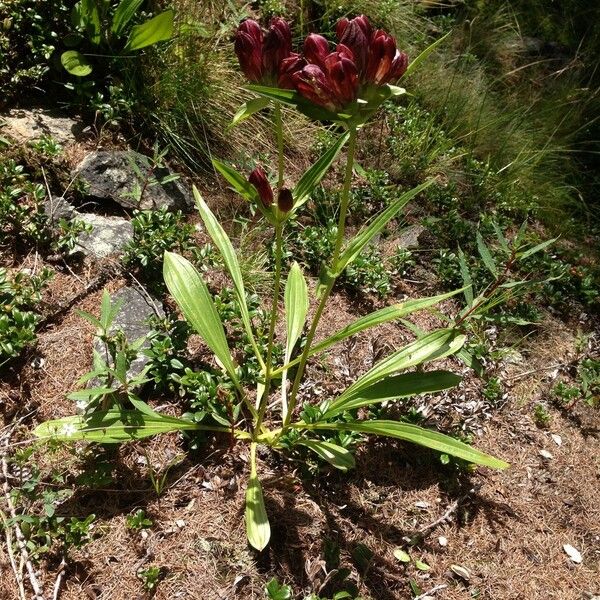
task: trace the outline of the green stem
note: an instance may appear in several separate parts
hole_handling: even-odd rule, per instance
[[[281,105],[279,102],[275,102],[275,122],[278,152],[278,190],[281,190],[284,184],[284,149],[283,130],[281,109]]]
[[[275,260],[275,274],[270,323],[269,327],[264,392],[259,406],[257,419],[255,427],[255,432],[259,432],[268,404],[268,400],[271,386],[273,369],[272,360],[272,356],[275,333],[275,329],[278,315],[278,308],[281,284],[282,249],[283,245],[283,223],[278,223],[275,228],[276,237]]]
[[[297,401],[297,396],[299,388],[306,366],[318,325],[338,274],[330,278],[320,300],[309,330],[303,352],[300,358],[299,364],[290,395],[287,414],[282,429],[282,433],[289,426]],[[345,175],[341,198],[340,211],[336,241],[331,261],[331,271],[337,274],[337,265],[343,242],[345,231],[345,226],[351,186],[357,138],[357,129],[351,128],[346,163]]]

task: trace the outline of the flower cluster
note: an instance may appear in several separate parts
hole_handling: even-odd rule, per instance
[[[269,84],[276,83],[279,87],[294,89],[315,104],[334,112],[339,111],[357,99],[362,90],[368,93],[369,86],[380,86],[399,79],[406,71],[408,64],[407,54],[397,49],[395,39],[384,30],[374,30],[366,16],[362,15],[350,20],[345,18],[339,21],[336,28],[338,43],[332,51],[329,42],[320,34],[310,34],[304,42],[302,55],[292,52],[290,27],[283,18],[273,18],[264,35],[259,23],[250,19],[246,20],[239,26],[235,39],[235,49],[242,69],[249,81]]]
[[[265,173],[261,167],[256,167],[251,173],[248,180],[256,189],[259,197],[265,209],[271,209],[274,199],[274,193]],[[287,188],[283,187],[278,191],[277,206],[281,212],[286,213],[290,211],[293,207],[293,197],[291,191]]]

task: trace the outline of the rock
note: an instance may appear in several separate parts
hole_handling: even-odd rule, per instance
[[[583,559],[581,554],[576,548],[569,544],[564,544],[563,547],[564,552],[568,555],[571,561],[576,564],[580,564]]]
[[[394,245],[404,249],[418,248],[420,244],[419,239],[422,234],[427,231],[425,227],[419,224],[415,224],[407,227],[399,232],[399,236],[394,241]]]
[[[130,221],[121,217],[108,217],[87,213],[77,213],[77,218],[92,226],[92,232],[85,232],[80,234],[74,252],[82,252],[86,255],[98,258],[106,257],[115,254],[122,253],[126,245],[133,240],[133,227]]]
[[[8,116],[4,117],[2,125],[2,131],[19,142],[26,142],[39,139],[45,136],[51,136],[54,140],[63,145],[77,141],[82,135],[84,127],[79,121],[52,111],[41,109],[26,110],[21,108],[9,111]]]
[[[148,336],[153,330],[148,321],[152,316],[165,317],[164,311],[160,303],[138,288],[123,287],[112,296],[112,303],[122,302],[122,306],[117,313],[113,322],[112,331],[121,329],[124,333],[127,340],[130,344],[141,338]],[[145,341],[138,352],[137,358],[133,360],[128,371],[128,379],[132,379],[141,373],[150,359],[142,354],[143,350],[149,348],[149,342]],[[96,351],[106,360],[107,358],[104,346],[100,340],[96,340],[94,346]]]
[[[88,188],[88,195],[101,200],[115,202],[127,209],[135,208],[148,209],[166,207],[171,210],[176,209],[187,209],[194,205],[188,189],[178,179],[164,184],[144,185],[147,177],[152,177],[159,181],[172,174],[168,168],[158,168],[151,172],[151,164],[149,158],[134,151],[98,151],[90,154],[77,166],[76,173]],[[139,194],[142,189],[144,194],[141,200],[131,194]]]
[[[57,222],[61,219],[71,219],[77,215],[77,209],[62,197],[52,197],[45,200],[44,205],[44,210],[52,222]]]

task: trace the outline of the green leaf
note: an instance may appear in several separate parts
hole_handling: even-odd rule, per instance
[[[382,231],[389,221],[396,216],[399,211],[413,198],[432,184],[434,180],[429,180],[407,192],[402,195],[388,207],[381,212],[371,221],[369,225],[362,229],[353,239],[349,241],[341,255],[335,268],[339,274],[355,259],[376,234]]]
[[[65,70],[72,75],[79,77],[83,77],[88,75],[93,71],[92,66],[85,56],[76,50],[69,50],[61,54],[61,63]]]
[[[172,36],[173,32],[173,23],[174,15],[173,10],[168,10],[139,25],[134,26],[131,30],[128,41],[124,51],[138,50],[157,43],[161,41],[169,40]]]
[[[276,578],[272,578],[267,584],[265,588],[265,591],[269,599],[270,600],[292,600],[292,590],[290,586],[283,584],[279,584]]]
[[[234,289],[246,333],[258,355],[259,351],[254,340],[250,316],[247,305],[245,289],[241,272],[236,252],[228,236],[194,185],[193,188],[193,194],[196,201],[196,205],[208,233],[220,252],[234,285]]]
[[[100,43],[101,39],[101,26],[99,9],[97,0],[81,0],[73,6],[71,18],[76,27],[83,29],[89,38],[92,44],[96,45]]]
[[[347,395],[343,401],[335,400],[327,409],[323,416],[324,419],[328,419],[345,411],[375,404],[390,400],[437,392],[454,387],[461,381],[461,377],[450,372],[442,370],[438,371],[407,373],[389,377],[376,382],[353,394]]]
[[[411,300],[386,307],[360,318],[327,338],[321,342],[312,347],[309,356],[318,353],[339,342],[349,337],[369,328],[391,321],[399,319],[417,311],[426,309],[461,292],[463,290],[456,290],[451,292],[426,298]]]
[[[117,390],[112,388],[106,387],[95,387],[76,391],[69,394],[66,398],[77,401],[82,400],[88,400],[96,396],[107,395],[116,392]]]
[[[144,0],[121,0],[113,16],[111,30],[117,36],[122,33],[125,27],[134,16],[142,4]]]
[[[284,363],[290,362],[291,355],[304,327],[309,305],[308,288],[304,277],[298,263],[294,262],[289,272],[286,284],[284,296],[285,313],[287,329],[285,356]],[[285,421],[287,414],[287,401],[286,394],[287,370],[284,370],[282,376],[282,416]]]
[[[293,190],[294,204],[294,211],[308,201],[311,195],[329,169],[341,150],[348,140],[350,134],[346,132],[338,138],[316,162],[303,174]]]
[[[484,453],[470,446],[451,437],[438,432],[407,423],[388,420],[366,420],[362,421],[327,423],[316,423],[309,425],[308,429],[352,431],[395,438],[414,443],[473,463],[492,468],[503,469],[509,467],[508,463]]]
[[[251,470],[246,493],[246,507],[245,511],[246,523],[246,531],[248,540],[251,546],[260,551],[264,549],[268,543],[270,538],[270,526],[264,502],[262,488],[256,472],[256,443],[251,444],[250,466]]]
[[[311,118],[317,120],[334,121],[339,120],[339,116],[335,113],[314,104],[294,90],[284,89],[258,85],[248,85],[248,89],[263,97],[294,107],[302,113]]]
[[[190,262],[181,256],[170,252],[165,252],[163,272],[165,282],[169,291],[177,303],[186,319],[201,336],[236,384],[239,383],[234,363],[228,347],[223,326],[207,287],[199,274]]]
[[[496,263],[492,256],[492,255],[481,234],[478,230],[476,233],[476,239],[478,250],[483,262],[486,267],[494,277],[498,277],[498,271]]]
[[[115,409],[107,411],[95,412],[90,415],[78,415],[44,422],[37,427],[33,433],[38,438],[68,442],[73,442],[83,440],[90,442],[109,443],[118,443],[140,439],[158,434],[174,431],[195,430],[204,429],[201,425],[187,421],[154,413],[153,415],[144,414],[136,410],[124,410]]]
[[[420,560],[415,560],[415,566],[418,570],[426,572],[430,570],[430,566],[426,563]]]
[[[405,563],[409,563],[411,562],[411,558],[409,554],[407,552],[400,548],[396,548],[393,552],[394,557],[401,562]]]
[[[355,397],[357,393],[361,391],[382,379],[403,370],[456,353],[464,344],[466,337],[451,329],[441,329],[428,334],[403,347],[381,361],[361,377],[341,394],[335,403],[342,402],[349,398]]]
[[[463,252],[459,247],[458,251],[459,265],[464,287],[464,294],[466,302],[468,307],[472,306],[474,298],[472,281],[469,269]]]
[[[496,221],[492,221],[492,226],[494,229],[497,238],[500,245],[505,252],[509,254],[510,250],[508,242],[501,229]]]
[[[406,77],[412,73],[417,67],[420,63],[427,59],[428,56],[453,32],[450,31],[440,38],[434,42],[424,50],[414,59],[410,62],[406,71],[402,77]]]
[[[226,180],[236,192],[248,201],[257,203],[257,206],[261,204],[256,188],[243,176],[229,165],[216,159],[212,159],[212,163],[214,167]]]
[[[321,458],[336,468],[344,472],[355,467],[354,455],[346,449],[336,444],[330,442],[318,440],[306,440],[302,439],[296,443],[307,447],[314,452]]]
[[[237,125],[251,116],[268,106],[269,102],[268,98],[262,97],[255,98],[244,103],[236,113],[229,127],[232,127]]]
[[[520,260],[524,259],[546,248],[555,242],[559,238],[552,238],[534,246],[526,251],[518,253],[517,256]]]

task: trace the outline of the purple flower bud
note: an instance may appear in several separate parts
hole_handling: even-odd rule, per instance
[[[279,192],[278,196],[277,203],[279,210],[285,213],[289,212],[293,207],[294,203],[292,193],[288,188],[282,188]]]
[[[286,89],[294,89],[293,74],[301,70],[307,64],[305,59],[296,53],[292,53],[290,56],[282,61],[279,68],[278,87]]]
[[[329,54],[325,61],[330,84],[336,97],[336,102],[340,108],[346,105],[356,99],[358,88],[358,73],[357,68],[353,61],[339,52]]]
[[[329,54],[329,43],[323,36],[316,34],[309,34],[305,40],[303,49],[304,55],[307,61],[312,64],[315,64],[322,67],[326,56]]]
[[[318,105],[326,108],[331,111],[335,111],[338,107],[336,103],[336,97],[332,88],[324,72],[319,66],[312,64],[307,64],[301,71],[294,73],[292,78],[296,89],[301,95]]]
[[[339,43],[351,49],[354,55],[354,61],[362,78],[367,67],[369,52],[369,48],[372,32],[371,26],[366,16],[362,15],[351,20],[346,19],[342,19],[337,23],[336,31]]]
[[[369,60],[365,76],[365,81],[378,85],[382,85],[388,82],[392,79],[397,78],[406,70],[407,62],[407,58],[402,58],[396,47],[396,43],[393,37],[384,31],[378,29],[374,34],[371,43]],[[404,70],[401,69],[405,62]],[[400,71],[400,75],[395,74]]]
[[[268,76],[277,77],[282,61],[290,56],[292,49],[292,40],[290,27],[284,18],[276,17],[271,20],[269,28],[264,38],[264,42],[262,51],[263,73]]]
[[[235,35],[234,48],[240,64],[241,69],[249,81],[255,82],[259,82],[263,75],[263,62],[262,57],[263,35],[262,31],[258,23],[250,18],[241,23]]]
[[[256,167],[251,173],[248,180],[256,189],[263,204],[266,208],[270,208],[273,202],[273,191],[264,171],[261,167]]]

